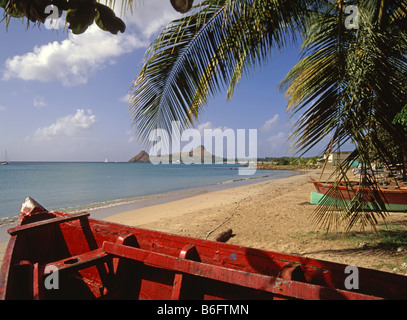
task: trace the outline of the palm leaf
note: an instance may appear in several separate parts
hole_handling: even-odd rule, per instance
[[[348,30],[341,27],[343,23],[338,12],[340,6],[333,4],[324,11],[318,11],[308,27],[303,46],[303,58],[291,71],[281,85],[287,92],[289,99],[287,109],[294,114],[303,112],[292,135],[297,152],[306,152],[315,146],[328,136],[332,136],[330,144],[339,147],[350,140],[355,144],[356,150],[352,157],[335,171],[335,180],[337,185],[342,184],[349,186],[347,175],[350,168],[350,161],[357,157],[370,167],[375,160],[387,164],[396,163],[401,158],[389,151],[389,145],[378,132],[381,131],[394,138],[393,144],[405,147],[407,139],[405,131],[398,129],[392,121],[405,102],[405,87],[403,83],[406,76],[406,50],[405,35],[398,26],[403,22],[399,17],[405,12],[405,1],[398,1],[400,7],[380,1],[360,1],[359,10],[361,15],[359,30]],[[316,209],[315,216],[317,222],[328,228],[339,223],[346,223],[346,231],[357,225],[374,227],[378,220],[386,216],[386,208],[380,194],[380,188],[374,176],[365,175],[360,182],[360,189],[350,203],[345,202],[335,187],[326,195],[321,206]],[[370,207],[366,207],[366,202],[372,202]],[[343,6],[345,1],[337,1]],[[331,149],[328,145],[325,150]]]
[[[228,89],[228,98],[232,96],[234,89],[243,75],[257,67],[270,56],[272,48],[283,47],[288,39],[294,38],[293,30],[301,24],[299,11],[305,12],[312,1],[250,0],[233,1],[229,0],[206,0],[196,6],[191,14],[172,22],[153,43],[146,54],[145,63],[138,77],[133,83],[130,109],[133,116],[133,124],[136,128],[141,139],[146,141],[150,132],[157,128],[169,129],[173,121],[181,121],[181,127],[188,127],[194,123],[209,98],[224,89]]]
[[[384,222],[388,214],[386,207],[387,202],[380,192],[380,187],[377,182],[373,168],[369,165],[365,168],[366,172],[370,172],[370,174],[361,174],[356,188],[352,182],[348,178],[347,173],[353,161],[356,160],[363,161],[363,154],[359,154],[358,150],[354,150],[348,157],[327,180],[335,179],[334,183],[321,200],[319,206],[313,211],[312,218],[315,224],[323,228],[327,231],[344,227],[345,232],[349,232],[357,226],[363,229],[367,227],[371,227],[375,230],[375,226],[378,224],[379,220]],[[348,191],[343,191],[339,190],[339,186],[345,186]],[[352,200],[347,202],[345,195]]]

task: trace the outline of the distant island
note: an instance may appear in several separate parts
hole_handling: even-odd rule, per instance
[[[128,162],[140,162],[145,163],[150,162],[149,154],[147,152],[143,150],[138,154],[129,160]]]
[[[151,160],[156,160],[158,159],[165,163],[181,163],[187,159],[189,159],[195,155],[195,157],[192,162],[195,163],[223,163],[227,161],[227,159],[220,157],[214,155],[207,151],[203,145],[201,145],[192,151],[186,152],[174,153],[160,156],[156,158],[154,158],[145,151],[144,150],[139,153],[127,162],[139,162],[144,163],[151,162]]]
[[[261,170],[292,170],[313,169],[322,167],[321,160],[317,155],[312,157],[274,157],[258,158],[256,162],[256,169]],[[194,150],[198,156],[198,159],[194,159],[194,163],[204,163],[207,159],[206,163],[226,163],[228,159],[215,156],[206,150],[205,147],[201,145]],[[173,163],[172,159],[175,159],[174,163],[182,163],[183,157],[187,156],[192,157],[193,151],[183,153],[171,154],[159,157],[164,163]],[[143,150],[127,162],[133,162],[146,163],[150,162],[150,157],[148,153]]]

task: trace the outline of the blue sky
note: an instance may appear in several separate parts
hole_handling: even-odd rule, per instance
[[[125,34],[113,35],[102,31],[94,24],[84,34],[77,36],[62,28],[56,31],[32,25],[28,28],[19,20],[12,20],[7,31],[4,20],[0,25],[0,160],[6,148],[11,161],[103,161],[106,157],[111,161],[126,161],[143,149],[148,149],[135,139],[126,98],[133,79],[138,75],[146,48],[150,42],[167,23],[180,15],[170,7],[169,1],[149,0],[135,7],[133,15],[125,17],[127,28]],[[298,48],[294,48],[275,55],[262,69],[245,78],[236,90],[233,99],[227,102],[225,92],[210,100],[197,125],[198,129],[209,128],[258,129],[258,157],[288,155],[289,143],[287,139],[294,122],[285,111],[286,101],[284,94],[278,91],[277,85],[298,60]],[[310,155],[317,155],[322,150],[316,149]]]

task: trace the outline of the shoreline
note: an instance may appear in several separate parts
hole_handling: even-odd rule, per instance
[[[56,211],[75,213],[85,211],[91,213],[91,218],[98,219],[103,219],[121,213],[156,205],[163,204],[195,196],[206,193],[214,192],[246,185],[255,184],[265,181],[272,180],[278,180],[286,178],[286,174],[281,175],[277,173],[273,175],[267,174],[260,176],[238,178],[213,184],[190,188],[182,189],[161,193],[125,199],[120,199],[74,207],[61,209]],[[0,224],[0,242],[8,241],[9,237],[7,230],[13,227],[18,219],[18,215],[0,219],[7,222]],[[290,172],[290,176],[301,174],[301,171],[291,170],[287,169],[286,172]],[[47,208],[46,203],[39,203]],[[20,207],[15,210],[19,211]]]
[[[281,179],[267,179],[241,185],[228,183],[228,188],[197,193],[190,191],[189,195],[178,198],[167,199],[161,203],[156,203],[137,208],[119,207],[121,211],[105,216],[103,220],[131,226],[194,238],[213,240],[222,232],[232,229],[232,236],[227,243],[264,250],[318,259],[384,271],[406,274],[405,253],[394,250],[385,251],[373,245],[372,232],[368,229],[366,235],[355,230],[350,237],[343,237],[341,230],[334,230],[328,235],[312,223],[311,216],[317,206],[310,204],[310,193],[315,190],[313,185],[307,182],[310,177],[319,179],[321,169],[305,170]],[[407,231],[407,212],[392,212],[386,219],[387,224],[396,228],[403,232]],[[91,218],[100,219],[99,213],[91,213]],[[5,249],[4,242],[0,246],[0,258]],[[324,172],[325,178],[331,172]]]
[[[289,175],[285,174],[266,175],[243,178],[239,178],[221,182],[214,184],[206,185],[190,188],[176,190],[164,193],[157,194],[129,199],[128,203],[120,201],[118,205],[94,208],[84,210],[89,212],[93,218],[98,219],[107,218],[120,213],[141,209],[147,207],[164,204],[197,196],[204,194],[230,189],[237,187],[256,184],[266,181],[271,181],[285,179],[285,178],[301,174],[302,173],[292,170]],[[291,170],[285,170],[288,172]]]
[[[281,174],[276,170],[259,170],[253,171],[243,166],[227,164],[201,165],[162,165],[156,166],[152,164],[113,163],[108,165],[102,163],[70,162],[62,163],[42,162],[22,162],[6,168],[5,174],[10,175],[10,186],[3,185],[4,199],[0,206],[0,225],[13,223],[17,220],[21,204],[27,196],[31,196],[49,210],[53,210],[65,212],[70,212],[77,210],[85,211],[101,207],[112,206],[125,202],[137,200],[160,193],[164,193],[182,189],[199,187],[218,183],[226,180],[245,179],[267,175],[274,175]],[[29,184],[18,185],[19,181],[24,181],[23,169],[33,169],[34,179],[45,186],[33,190]],[[292,172],[291,166],[280,170],[287,172]],[[88,173],[80,178],[82,170]],[[68,176],[64,177],[64,171]],[[53,179],[56,175],[59,179]],[[76,173],[70,174],[71,170]]]
[[[103,220],[117,223],[127,225],[167,232],[180,234],[186,231],[187,225],[191,224],[191,219],[205,220],[211,220],[211,216],[215,216],[224,211],[225,213],[233,207],[238,206],[243,202],[264,192],[264,188],[271,186],[274,190],[284,189],[288,186],[294,185],[300,181],[306,182],[306,174],[315,175],[316,170],[301,170],[287,177],[283,177],[275,179],[266,179],[260,181],[237,183],[233,184],[224,188],[219,187],[210,189],[205,192],[197,193],[188,197],[183,197],[166,202],[123,211],[104,217]],[[188,233],[183,235],[202,238],[202,235]],[[309,201],[310,193],[305,193],[305,200]],[[185,228],[180,230],[176,230],[176,226],[184,226]]]
[[[236,189],[249,187],[255,191],[262,183],[283,181],[292,177],[303,176],[310,171],[306,170],[297,171],[291,170],[286,170],[293,172],[288,177],[284,175],[267,175],[249,178],[237,179],[200,187],[185,189],[139,198],[130,202],[113,206],[87,210],[91,214],[90,218],[115,222],[121,224],[136,225],[128,220],[136,219],[139,224],[156,224],[161,220],[171,217],[162,212],[168,212],[168,208],[175,205],[177,214],[175,216],[183,215],[183,211],[177,207],[180,205],[185,208],[185,203],[194,203],[196,198],[205,196],[222,198],[222,195],[231,194],[235,194]],[[1,265],[7,246],[10,237],[6,231],[14,226],[14,223],[0,225],[0,265]],[[214,203],[207,202],[208,208]],[[123,220],[123,216],[128,218]],[[196,206],[191,208],[197,208]]]

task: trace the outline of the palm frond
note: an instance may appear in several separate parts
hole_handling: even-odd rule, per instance
[[[355,160],[363,162],[364,157],[364,153],[360,153],[357,149],[351,153],[331,175],[327,180],[335,180],[331,187],[321,200],[319,206],[313,211],[312,218],[314,223],[327,231],[336,230],[342,227],[346,233],[358,226],[362,229],[369,227],[375,228],[379,221],[385,222],[385,218],[389,215],[386,208],[387,201],[381,192],[372,166],[368,163],[364,168],[365,174],[360,175],[357,187],[354,185],[355,181],[351,181],[348,177],[348,172],[351,165]],[[342,189],[346,186],[346,192]],[[338,188],[341,186],[342,190]]]
[[[287,40],[295,37],[295,28],[301,24],[299,11],[303,9],[303,15],[308,10],[306,6],[313,1],[249,0],[232,1],[228,0],[206,0],[195,6],[191,14],[171,23],[151,46],[146,54],[145,63],[138,77],[133,83],[130,109],[133,116],[133,124],[138,131],[139,138],[146,141],[149,133],[156,128],[169,129],[171,121],[181,121],[181,127],[187,127],[194,123],[209,98],[224,89],[228,89],[228,99],[232,96],[234,89],[243,75],[257,67],[270,56],[272,48],[283,47]]]
[[[397,26],[402,22],[399,18],[405,10],[405,1],[399,1],[400,6],[396,6],[380,1],[360,1],[359,10],[361,16],[359,30],[349,30],[340,27],[343,23],[337,11],[339,7],[333,4],[314,18],[308,26],[303,45],[303,58],[291,71],[281,85],[287,90],[288,102],[287,109],[294,114],[303,112],[296,124],[292,137],[297,152],[306,152],[319,143],[328,136],[332,137],[330,144],[339,148],[346,142],[351,141],[355,144],[356,150],[352,157],[335,171],[336,186],[327,194],[322,204],[315,212],[316,221],[327,228],[342,221],[347,224],[346,231],[358,224],[362,226],[370,225],[374,227],[378,220],[386,216],[386,208],[380,193],[380,188],[374,176],[365,175],[359,184],[360,189],[349,203],[344,201],[335,188],[341,183],[349,186],[347,174],[351,167],[349,163],[356,156],[369,168],[375,160],[385,164],[397,163],[400,159],[400,150],[406,146],[406,132],[394,126],[394,118],[405,103],[406,56],[405,34]],[[389,145],[399,146],[399,151],[390,150]],[[382,138],[386,135],[392,137],[392,141],[386,141]],[[366,206],[367,201],[372,203]]]

